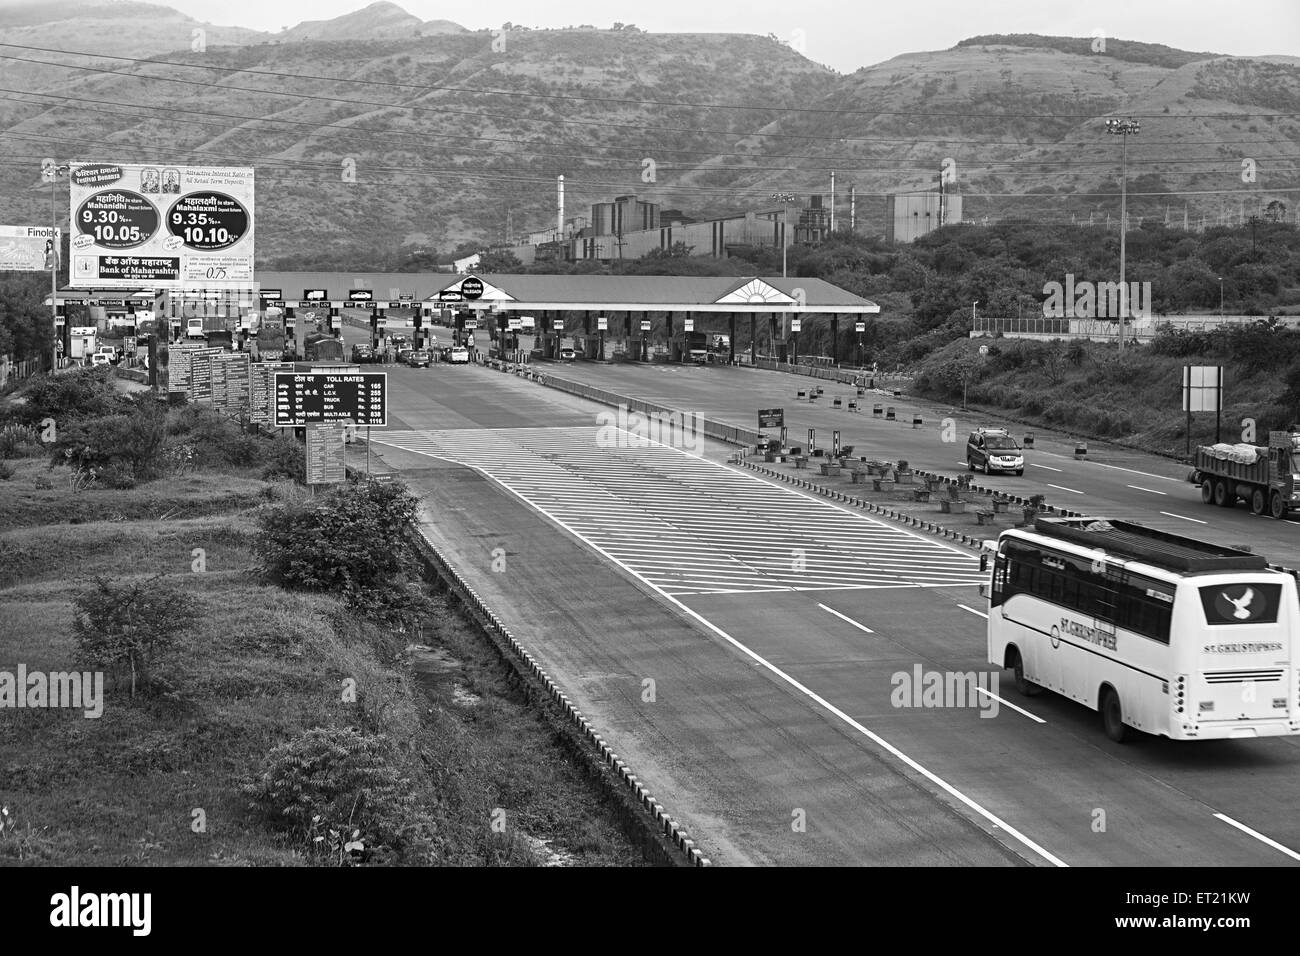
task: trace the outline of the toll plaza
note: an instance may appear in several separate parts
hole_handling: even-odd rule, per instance
[[[791,362],[798,360],[800,332],[815,320],[829,322],[833,352],[838,353],[840,322],[854,321],[879,312],[879,305],[817,278],[756,276],[742,277],[408,273],[314,273],[258,272],[257,284],[281,295],[271,303],[284,306],[288,321],[297,313],[328,311],[332,329],[345,308],[367,312],[374,342],[387,330],[398,326],[413,332],[419,348],[434,317],[455,330],[458,345],[476,332],[486,333],[493,353],[506,358],[556,358],[570,349],[586,358],[649,361],[653,355],[684,361],[695,355],[732,363],[739,361],[737,332],[744,332],[751,363],[765,337],[764,353]]]

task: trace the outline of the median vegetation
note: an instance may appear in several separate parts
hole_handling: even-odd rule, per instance
[[[7,473],[0,494],[0,672],[100,671],[106,675],[102,715],[88,719],[80,709],[6,709],[0,729],[0,862],[74,865],[334,865],[441,864],[451,865],[636,864],[642,859],[598,789],[575,764],[468,621],[420,582],[398,532],[416,501],[399,483],[351,483],[314,497],[293,477],[302,475],[302,448],[290,439],[253,434],[205,410],[123,395],[99,369],[37,380],[0,408],[0,450]]]
[[[1163,332],[1150,344],[1127,348],[1121,356],[1113,344],[1085,342],[1044,342],[1005,338],[956,341],[919,364],[915,387],[919,395],[956,404],[964,398],[969,407],[1086,437],[1107,439],[1168,455],[1183,456],[1187,441],[1187,417],[1181,405],[1184,365],[1222,365],[1225,370],[1223,440],[1240,441],[1243,419],[1254,420],[1256,437],[1262,444],[1269,429],[1283,429],[1300,419],[1300,333],[1264,319],[1256,323],[1206,332]],[[1215,415],[1200,413],[1193,415],[1191,445],[1211,443],[1215,440]]]

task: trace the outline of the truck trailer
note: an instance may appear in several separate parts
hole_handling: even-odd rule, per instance
[[[1202,502],[1223,507],[1234,507],[1239,499],[1244,500],[1255,515],[1267,514],[1279,519],[1300,508],[1300,432],[1271,432],[1269,447],[1248,444],[1201,446],[1196,450],[1189,479],[1200,486]]]

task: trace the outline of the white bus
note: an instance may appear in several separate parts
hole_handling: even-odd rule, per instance
[[[1295,576],[1269,566],[1264,557],[1120,521],[1038,517],[1033,528],[1003,531],[998,540],[990,589],[987,638],[989,663],[1012,670],[1018,691],[1030,697],[1046,688],[1101,712],[1105,732],[1113,741],[1123,741],[1128,727],[1173,739],[1247,738],[1300,733],[1300,607]]]

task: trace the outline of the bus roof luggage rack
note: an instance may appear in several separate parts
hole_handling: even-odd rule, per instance
[[[1172,570],[1187,572],[1266,570],[1269,564],[1264,556],[1118,520],[1098,518],[1059,518],[1035,516],[1034,530],[1047,535],[1091,547],[1103,549],[1114,554]]]

